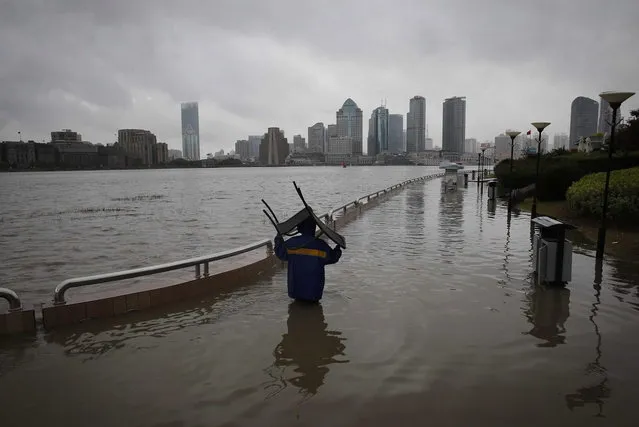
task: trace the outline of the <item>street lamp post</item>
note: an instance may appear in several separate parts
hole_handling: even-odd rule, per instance
[[[485,165],[485,152],[487,148],[482,148],[481,151],[481,156],[482,160],[481,165],[482,183],[482,187],[483,186]]]
[[[510,172],[512,173],[513,168],[514,142],[515,138],[522,132],[519,131],[509,131],[505,133],[511,138],[510,163]]]
[[[535,189],[533,195],[533,203],[532,207],[531,218],[535,218],[537,215],[537,196],[539,184],[539,174],[541,149],[542,137],[542,132],[551,122],[533,122],[532,125],[537,129],[539,134],[537,152],[536,172],[535,185]]]
[[[617,117],[617,112],[623,102],[632,96],[635,92],[604,92],[600,94],[601,98],[608,102],[613,111],[612,116],[611,131],[610,140],[608,146],[608,162],[604,189],[603,194],[603,200],[601,221],[598,236],[596,255],[596,259],[602,259],[604,251],[606,234],[607,218],[608,197],[612,158],[614,150],[614,140]]]
[[[479,188],[480,183],[480,179],[481,163],[481,153],[478,153],[478,162],[477,179],[477,185]]]

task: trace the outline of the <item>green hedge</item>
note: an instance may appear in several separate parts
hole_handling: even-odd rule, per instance
[[[537,196],[540,200],[564,200],[568,188],[576,181],[589,174],[605,171],[608,163],[607,152],[589,154],[581,153],[560,154],[552,153],[541,156],[540,167],[539,186]],[[500,183],[504,188],[513,189],[520,188],[535,183],[536,167],[536,156],[513,161],[513,173],[510,173],[510,159],[500,162],[495,168],[495,173]],[[632,153],[626,156],[613,155],[612,164],[612,170],[625,169],[639,166],[639,153]]]
[[[610,178],[608,205],[608,217],[620,221],[635,219],[639,213],[639,167],[613,171]],[[571,209],[578,214],[596,217],[601,216],[603,191],[605,184],[605,172],[585,176],[571,186],[566,193],[566,198]]]

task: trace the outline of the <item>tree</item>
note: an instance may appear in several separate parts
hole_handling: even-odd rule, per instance
[[[618,126],[618,143],[616,144],[620,151],[626,154],[629,152],[639,150],[639,109],[630,111],[630,118],[624,123]]]

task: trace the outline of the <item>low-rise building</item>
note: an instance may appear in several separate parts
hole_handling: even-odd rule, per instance
[[[58,165],[64,168],[80,169],[87,168],[96,168],[99,166],[98,147],[92,144],[84,142],[57,142],[53,144],[58,152]]]

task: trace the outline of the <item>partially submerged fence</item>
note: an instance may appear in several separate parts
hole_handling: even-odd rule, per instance
[[[116,316],[131,311],[137,311],[207,294],[221,286],[227,286],[231,283],[240,283],[277,267],[277,261],[273,253],[273,242],[269,239],[264,239],[245,246],[213,254],[173,262],[117,272],[74,278],[63,281],[54,288],[52,302],[42,304],[42,323],[45,329],[51,329],[91,319]],[[195,279],[187,282],[132,292],[77,301],[67,301],[66,292],[70,289],[146,276],[183,269],[195,267]],[[343,227],[364,211],[373,207],[380,201],[411,184],[441,177],[444,173],[437,173],[405,181],[372,193],[345,204],[320,217],[324,221],[334,229]],[[36,331],[35,310],[25,308],[16,292],[5,288],[0,288],[0,297],[9,301],[9,312],[0,315],[0,335]],[[266,257],[243,266],[210,275],[209,270],[210,263],[252,252],[266,247]]]

